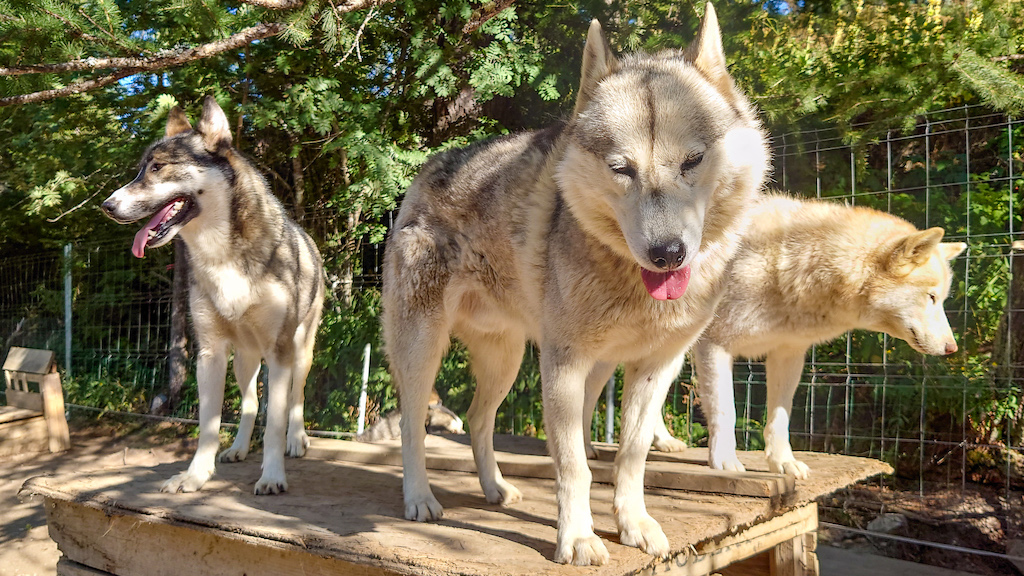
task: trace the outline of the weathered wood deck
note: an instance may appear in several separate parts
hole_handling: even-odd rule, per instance
[[[617,575],[643,573],[706,574],[771,549],[773,572],[815,573],[814,532],[817,526],[816,498],[864,478],[889,471],[888,466],[875,460],[807,453],[798,455],[812,468],[812,479],[795,482],[770,474],[711,473],[703,464],[707,450],[692,449],[677,455],[653,454],[647,479],[649,486],[684,486],[688,489],[649,487],[647,509],[664,526],[674,556],[663,561],[619,544],[611,511],[612,485],[595,482],[592,495],[596,531],[607,542],[612,559],[606,566],[582,568],[553,564],[557,512],[549,458],[543,455],[543,444],[533,439],[504,437],[496,439],[504,474],[524,492],[524,501],[508,509],[486,503],[472,472],[472,459],[467,437],[427,437],[430,460],[431,479],[435,494],[445,507],[445,519],[434,524],[404,521],[398,446],[315,439],[306,458],[288,461],[289,492],[275,496],[253,496],[251,487],[260,474],[258,456],[243,463],[220,465],[214,478],[198,494],[160,494],[161,483],[188,463],[105,472],[33,478],[24,484],[22,493],[44,496],[50,533],[64,554],[58,573],[65,575],[129,575],[384,574],[467,575],[560,574]],[[761,453],[740,453],[749,470],[763,469]],[[612,463],[602,460],[593,463],[596,480],[605,480]],[[607,459],[615,447],[600,449]]]

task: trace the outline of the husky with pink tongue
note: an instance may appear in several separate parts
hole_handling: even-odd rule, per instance
[[[200,431],[197,451],[188,469],[170,478],[161,489],[169,493],[198,491],[214,472],[228,358],[233,349],[233,367],[243,395],[239,429],[233,444],[219,455],[221,461],[240,461],[247,456],[258,406],[256,382],[262,359],[268,365],[267,414],[262,473],[255,486],[255,494],[274,494],[287,490],[284,456],[303,456],[309,441],[304,429],[303,397],[325,290],[321,257],[311,238],[287,214],[258,171],[232,146],[229,122],[213,97],[206,97],[201,118],[193,127],[179,107],[170,111],[164,138],[150,146],[143,156],[138,177],[109,196],[100,207],[112,219],[123,224],[150,218],[135,236],[131,249],[138,259],[179,235],[187,246],[190,268],[190,309],[198,345],[197,364]]]
[[[387,354],[401,404],[405,517],[415,521],[439,520],[443,509],[429,486],[424,451],[425,421],[431,387],[452,334],[467,347],[477,389],[467,417],[481,488],[488,502],[511,507],[523,496],[497,469],[492,439],[497,408],[515,381],[526,342],[534,341],[540,350],[545,433],[556,470],[558,511],[554,561],[582,565],[601,564],[610,558],[606,545],[594,532],[583,430],[584,385],[589,375],[605,380],[620,362],[627,368],[613,505],[620,543],[660,557],[681,551],[683,542],[672,543],[645,508],[643,489],[645,461],[667,389],[679,371],[686,350],[706,326],[726,286],[723,280],[769,166],[766,140],[754,110],[728,74],[715,12],[708,4],[695,42],[684,52],[614,56],[596,20],[587,34],[576,106],[566,123],[444,152],[427,162],[409,189],[387,241],[383,274],[382,322]]]

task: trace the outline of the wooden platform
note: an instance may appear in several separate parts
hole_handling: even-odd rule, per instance
[[[64,575],[170,575],[342,574],[365,575],[402,574],[433,575],[594,574],[606,575],[736,573],[722,568],[751,557],[735,569],[752,574],[771,564],[773,573],[807,574],[817,567],[814,552],[817,509],[813,499],[861,479],[892,470],[875,460],[805,453],[799,455],[812,469],[812,479],[794,484],[776,475],[754,474],[755,481],[737,479],[735,473],[712,473],[702,464],[707,450],[694,449],[672,456],[653,453],[651,457],[672,462],[650,462],[649,485],[688,484],[690,489],[648,488],[647,510],[662,524],[674,552],[668,560],[659,560],[630,547],[619,545],[611,510],[612,486],[595,482],[592,492],[596,531],[607,543],[612,560],[606,566],[583,568],[553,564],[557,512],[549,458],[543,455],[543,443],[527,438],[500,437],[496,441],[504,474],[524,492],[524,501],[509,509],[485,503],[474,473],[436,470],[430,473],[435,495],[445,507],[445,518],[438,523],[414,523],[402,519],[401,468],[395,465],[400,447],[315,439],[306,458],[288,461],[289,492],[276,496],[253,496],[252,487],[260,473],[258,456],[245,463],[221,464],[216,475],[198,494],[159,494],[161,482],[187,466],[185,462],[157,467],[34,478],[25,483],[21,494],[44,496],[50,534],[64,555],[57,573]],[[429,465],[452,470],[473,469],[468,437],[428,437]],[[740,459],[753,470],[762,467],[763,454],[741,452]],[[593,463],[596,478],[602,480],[612,464],[603,460]],[[767,550],[773,555],[759,564],[757,555]],[[614,446],[601,446],[605,458],[612,456]]]

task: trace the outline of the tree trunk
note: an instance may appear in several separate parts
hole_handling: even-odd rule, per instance
[[[294,200],[293,214],[297,222],[302,223],[304,219],[305,212],[304,207],[304,176],[302,162],[300,156],[301,145],[297,135],[289,133],[289,138],[292,144],[294,156],[291,157]]]
[[[1010,282],[1008,288],[1007,310],[999,325],[994,353],[996,384],[999,388],[1010,390],[1015,386],[1024,388],[1024,241],[1013,242],[1010,255]],[[1019,405],[1011,423],[1010,436],[1006,441],[1018,447],[1024,440],[1024,405]]]
[[[166,406],[168,411],[172,413],[179,408],[182,388],[187,375],[188,353],[187,323],[189,276],[189,263],[186,245],[180,238],[174,238],[174,268],[172,288],[170,344],[168,354],[169,386]]]

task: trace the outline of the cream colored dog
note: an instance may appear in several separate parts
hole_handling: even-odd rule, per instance
[[[800,380],[807,351],[813,344],[828,341],[852,329],[876,330],[904,340],[920,353],[947,356],[958,349],[943,307],[953,276],[948,262],[966,249],[965,243],[941,242],[945,232],[940,227],[920,231],[905,220],[873,209],[769,195],[757,204],[742,246],[732,265],[728,291],[720,303],[715,318],[691,350],[702,408],[709,424],[709,465],[715,469],[744,470],[736,455],[732,366],[735,357],[766,358],[767,412],[764,434],[769,470],[806,478],[810,469],[794,457],[789,440],[789,423],[793,397]],[[668,433],[663,420],[659,420],[654,445],[662,451],[674,451],[686,446]],[[603,382],[588,382],[588,406],[595,404]]]

